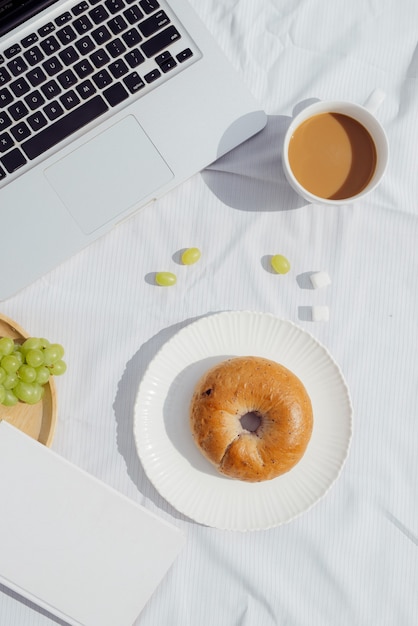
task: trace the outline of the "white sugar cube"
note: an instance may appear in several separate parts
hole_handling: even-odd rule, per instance
[[[313,288],[317,289],[318,288],[322,288],[328,286],[331,282],[331,281],[330,277],[327,272],[323,271],[319,271],[310,275],[310,278]]]
[[[323,305],[316,305],[312,306],[312,321],[318,322],[319,321],[328,321],[329,319],[329,309],[327,306]]]

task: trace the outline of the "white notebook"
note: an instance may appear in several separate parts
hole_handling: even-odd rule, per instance
[[[131,626],[181,550],[186,538],[181,531],[70,463],[6,422],[0,420],[0,582],[58,617],[75,626]]]

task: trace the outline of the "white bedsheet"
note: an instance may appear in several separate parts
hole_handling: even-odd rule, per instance
[[[2,311],[34,335],[51,337],[65,346],[69,371],[58,382],[59,419],[53,450],[184,530],[188,536],[185,548],[134,626],[361,626],[380,625],[416,626],[418,617],[418,287],[418,3],[414,0],[191,0],[195,8],[269,115],[266,130],[132,219],[10,300],[2,303]],[[136,454],[132,436],[134,394],[148,363],[165,341],[188,322],[210,312],[225,310],[262,310],[296,322],[322,342],[339,363],[350,389],[355,414],[351,451],[339,480],[316,506],[292,522],[270,530],[244,533],[209,529],[186,518],[163,499],[147,479]],[[310,99],[347,99],[362,103],[377,85],[388,94],[377,115],[388,133],[391,153],[387,177],[376,191],[353,207],[334,208],[306,204],[289,189],[281,169],[281,141],[292,113]],[[60,622],[1,587],[0,624],[6,626],[50,626]],[[266,271],[264,257],[278,252],[288,256],[293,269],[284,277]],[[188,246],[199,246],[203,257],[191,268],[178,265],[175,253]],[[151,276],[158,270],[174,270],[178,278],[177,286],[165,289],[154,286]],[[333,283],[325,289],[311,290],[308,279],[310,271],[327,270]],[[330,322],[311,322],[310,307],[316,304],[329,306]]]

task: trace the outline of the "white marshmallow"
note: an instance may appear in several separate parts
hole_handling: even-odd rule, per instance
[[[312,321],[318,322],[319,321],[324,321],[324,322],[329,320],[329,309],[327,306],[323,305],[315,305],[313,306],[312,307]]]
[[[316,289],[325,287],[332,283],[330,277],[327,272],[323,271],[319,271],[310,275],[310,279],[313,287]]]

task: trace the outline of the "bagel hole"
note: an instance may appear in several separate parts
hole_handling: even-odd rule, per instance
[[[261,423],[261,415],[256,412],[249,412],[241,416],[240,420],[242,428],[250,432],[256,432],[259,427]]]

